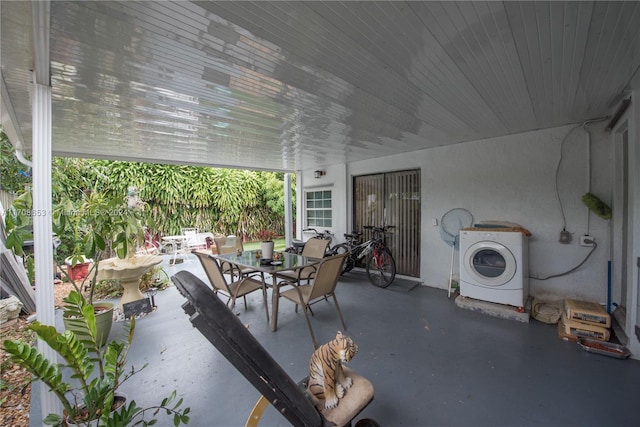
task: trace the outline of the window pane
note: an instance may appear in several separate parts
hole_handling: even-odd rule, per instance
[[[314,227],[331,227],[332,223],[331,219],[332,217],[332,190],[322,190],[320,191],[312,191],[306,192],[306,219],[307,226]]]

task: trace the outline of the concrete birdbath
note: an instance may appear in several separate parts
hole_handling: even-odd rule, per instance
[[[123,259],[115,257],[101,261],[99,265],[100,275],[100,279],[115,279],[119,280],[124,290],[121,300],[119,304],[119,309],[123,312],[123,305],[127,303],[145,298],[139,288],[140,279],[148,270],[162,262],[161,257],[154,255],[137,255],[133,257]]]

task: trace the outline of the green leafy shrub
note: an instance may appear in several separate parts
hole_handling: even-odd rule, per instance
[[[60,414],[49,414],[43,421],[46,425],[67,426],[67,419],[81,425],[87,425],[92,421],[99,420],[98,426],[154,425],[157,419],[146,419],[149,414],[154,418],[160,409],[173,416],[173,425],[188,424],[190,408],[180,409],[184,400],[178,398],[175,390],[157,406],[145,408],[138,407],[134,399],[118,408],[113,408],[119,386],[148,365],[138,369],[126,367],[126,358],[134,335],[135,319],[130,320],[126,341],[122,342],[112,341],[103,347],[99,344],[94,308],[73,290],[65,301],[67,305],[76,305],[66,311],[76,313],[84,322],[84,333],[67,330],[60,334],[54,327],[35,322],[29,326],[64,362],[49,360],[33,346],[26,342],[18,340],[4,340],[4,347],[13,362],[17,363],[47,385],[62,404],[64,411]],[[63,374],[65,369],[71,370],[71,381],[66,381]]]

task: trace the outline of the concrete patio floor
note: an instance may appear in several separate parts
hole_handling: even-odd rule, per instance
[[[640,361],[616,359],[586,352],[576,344],[559,339],[556,326],[544,324],[532,319],[528,323],[499,318],[458,307],[446,291],[420,286],[391,285],[387,290],[370,286],[363,275],[349,273],[341,278],[337,293],[347,327],[346,333],[359,345],[359,353],[348,366],[370,380],[375,388],[375,400],[357,417],[374,419],[382,426],[640,426],[640,413],[632,408],[640,395]],[[120,388],[141,406],[157,404],[175,388],[191,409],[191,426],[243,426],[259,394],[243,376],[194,328],[181,308],[185,298],[172,286],[155,297],[158,310],[137,321],[135,338],[129,354],[129,363],[137,367],[147,362],[148,366]],[[303,315],[294,313],[294,305],[284,300],[280,303],[278,332],[271,332],[266,322],[260,292],[248,297],[248,310],[240,302],[233,311],[296,382],[306,376],[309,358],[313,350]],[[320,343],[332,339],[341,327],[333,303],[314,304],[313,328]],[[185,268],[207,282],[199,262],[191,254],[183,264],[163,264],[169,276]],[[262,418],[260,426],[286,426],[288,421],[270,407]],[[35,391],[32,406],[32,426],[40,425],[38,397]],[[172,426],[171,418],[160,415],[160,426]],[[122,324],[115,323],[111,337],[116,338]]]

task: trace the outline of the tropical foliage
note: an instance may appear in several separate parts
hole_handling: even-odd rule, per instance
[[[101,346],[97,330],[97,323],[93,307],[78,293],[72,292],[65,300],[65,304],[72,307],[77,319],[85,326],[75,331],[68,330],[63,333],[58,332],[55,327],[42,324],[35,320],[28,328],[35,331],[41,341],[49,346],[56,354],[55,358],[49,359],[39,350],[26,342],[18,340],[4,340],[4,349],[9,355],[11,360],[21,366],[47,385],[63,406],[64,410],[62,414],[49,414],[42,422],[47,425],[68,426],[67,419],[78,425],[122,426],[133,425],[152,425],[156,423],[155,415],[161,411],[173,417],[173,425],[188,424],[190,408],[181,408],[183,400],[178,398],[175,390],[157,406],[143,408],[136,405],[135,400],[131,400],[116,410],[113,405],[119,388],[122,384],[147,365],[137,368],[126,366],[127,355],[134,336],[135,318],[125,327],[126,341],[111,341],[105,346]],[[70,379],[62,373],[64,369],[71,370]],[[91,422],[99,419],[99,423]]]
[[[171,235],[180,234],[182,228],[197,227],[203,231],[227,235],[232,234],[240,236],[246,241],[257,240],[258,231],[268,229],[279,235],[284,235],[284,177],[282,173],[174,165],[70,158],[54,158],[52,162],[52,200],[55,211],[61,209],[59,205],[70,201],[79,204],[91,194],[98,194],[107,201],[123,197],[131,186],[136,188],[140,199],[149,214],[150,235]],[[0,131],[2,187],[19,194],[31,182],[31,172],[27,167],[18,162],[4,133]],[[62,244],[58,251],[61,256],[68,256],[75,248],[61,235]],[[30,212],[30,200],[22,200],[21,212]],[[7,221],[29,221],[27,217]],[[30,224],[17,224],[27,230]],[[295,187],[295,175],[291,184]],[[295,199],[291,206],[295,210]]]
[[[12,194],[20,193],[24,190],[25,186],[31,183],[31,171],[29,167],[19,162],[15,155],[15,150],[9,141],[5,133],[0,128],[0,177],[3,177],[0,181],[0,189]]]
[[[279,234],[284,234],[284,191],[282,174],[269,172],[130,162],[60,158],[54,158],[54,194],[87,188],[87,182],[92,182],[96,189],[109,195],[126,194],[128,187],[136,187],[140,198],[149,208],[158,232],[165,235],[180,234],[181,228],[195,226],[204,231],[242,236],[246,239],[253,240],[258,230],[268,228]]]

